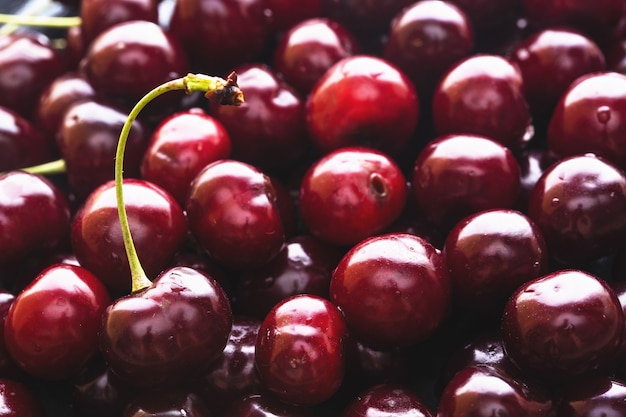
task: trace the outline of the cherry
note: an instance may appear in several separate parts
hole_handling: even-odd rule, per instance
[[[365,390],[352,400],[340,417],[366,417],[374,415],[383,415],[387,417],[432,417],[435,415],[423,401],[406,386],[394,384],[379,384],[371,387]]]
[[[393,19],[388,38],[383,54],[384,58],[396,65],[410,77],[413,82],[423,101],[427,98],[429,107],[433,90],[440,77],[457,61],[470,55],[474,48],[474,38],[473,29],[468,17],[463,11],[452,3],[438,0],[419,1],[406,8]]]
[[[312,295],[303,294],[291,297],[277,304],[264,319],[259,330],[256,345],[255,361],[259,376],[266,389],[282,401],[296,405],[314,405],[329,399],[339,388],[345,372],[345,345],[347,334],[345,322],[340,310],[328,300]]]
[[[539,229],[528,217],[517,211],[502,209],[494,209],[480,212],[467,217],[457,224],[448,235],[443,249],[452,285],[453,300],[459,305],[473,311],[486,311],[502,307],[506,301],[520,285],[548,272],[548,255],[546,245]]]
[[[311,18],[302,21],[289,29],[281,39],[275,50],[273,58],[273,64],[276,69],[285,79],[291,85],[303,94],[307,94],[328,69],[337,62],[344,58],[354,55],[360,51],[360,46],[354,35],[343,26],[337,22],[327,18]]]
[[[531,194],[528,215],[539,227],[545,239],[551,257],[566,264],[577,265],[606,255],[614,251],[618,245],[624,242],[624,232],[626,225],[626,177],[621,169],[606,161],[591,155],[580,155],[562,159],[549,167],[537,183]]]
[[[618,416],[626,414],[625,399],[626,401],[626,383],[616,379],[605,376],[597,376],[571,383],[559,394],[559,402],[558,413],[559,417],[572,417],[597,415]]]
[[[184,205],[190,185],[195,176],[207,165],[212,162],[229,157],[231,152],[231,143],[229,134],[220,122],[207,114],[201,108],[193,108],[188,110],[175,113],[163,120],[152,133],[151,137],[141,163],[141,175],[143,179],[154,183],[162,187],[172,195],[180,204]]]
[[[539,376],[548,381],[561,381],[586,375],[608,362],[617,351],[620,343],[624,324],[622,308],[616,294],[605,282],[593,275],[579,270],[571,270],[567,269],[554,272],[521,285],[507,302],[502,319],[502,335],[506,353],[514,363],[529,374]]]
[[[484,210],[496,208],[511,208],[517,199],[520,186],[520,168],[512,152],[502,145],[489,138],[468,134],[441,136],[430,142],[422,149],[414,163],[411,186],[416,205],[428,221],[437,227],[448,230],[465,217]]]
[[[80,6],[81,28],[85,43],[89,44],[102,32],[116,24],[130,21],[139,20],[157,22],[158,16],[158,2],[151,0],[82,0]]]
[[[8,171],[32,166],[47,162],[52,158],[52,141],[48,140],[36,126],[25,118],[8,108],[0,106],[0,172]]]
[[[120,130],[126,119],[128,113],[124,108],[107,101],[96,97],[79,101],[69,107],[65,112],[57,133],[57,143],[66,166],[67,179],[72,192],[78,200],[82,202],[100,185],[114,178],[115,151]],[[132,126],[130,134],[125,174],[129,177],[137,178],[140,176],[139,165],[149,141],[149,131],[145,123],[141,121],[135,121]]]
[[[314,145],[323,152],[329,152],[341,147],[355,145],[369,146],[390,154],[397,154],[411,139],[416,129],[419,112],[418,96],[413,85],[406,75],[388,62],[376,57],[364,55],[355,55],[336,62],[318,81],[307,97],[306,116],[308,130]]]
[[[360,35],[367,36],[371,36],[378,33],[383,33],[388,29],[389,21],[404,8],[412,4],[413,0],[388,0],[368,1],[364,2],[357,0],[337,1],[339,0],[322,0],[324,14],[334,20],[346,25],[346,26]]]
[[[234,405],[225,415],[227,417],[315,417],[314,413],[304,407],[299,407],[287,404],[277,400],[270,395],[264,394],[253,394],[244,397]]]
[[[458,372],[446,386],[441,396],[437,413],[437,417],[460,417],[502,415],[513,417],[546,417],[553,416],[555,412],[554,407],[547,394],[537,387],[525,384],[511,377],[499,369],[486,365],[477,365],[468,367]]]
[[[15,298],[6,316],[4,327],[4,337],[7,350],[16,363],[28,373],[43,379],[61,380],[77,375],[97,351],[97,337],[102,313],[111,301],[106,288],[93,274],[81,267],[59,263],[46,269]]]
[[[269,42],[271,34],[271,10],[267,8],[264,0],[182,0],[176,2],[169,24],[172,35],[181,42],[191,61],[192,68],[198,71],[220,74],[231,70],[238,65],[252,61],[259,57]]]
[[[87,199],[73,220],[71,234],[72,246],[79,262],[95,274],[113,291],[128,291],[131,287],[131,276],[120,229],[115,190],[113,181],[109,181],[97,188]],[[131,226],[138,250],[148,276],[155,277],[171,260],[182,244],[187,232],[185,217],[181,208],[171,196],[161,188],[144,180],[128,179],[124,181],[124,193],[128,199],[125,205],[130,217]]]
[[[220,264],[229,268],[246,269],[260,266],[274,258],[282,249],[285,243],[284,229],[271,180],[263,172],[249,164],[233,160],[220,160],[206,166],[196,177],[191,185],[186,204],[187,217],[190,230],[196,238],[203,249]]]
[[[545,149],[534,149],[530,148],[517,155],[517,159],[520,167],[520,190],[515,208],[520,211],[526,213],[528,208],[530,194],[544,172],[554,163],[558,161],[558,156],[552,152]]]
[[[39,96],[46,86],[65,71],[64,65],[58,53],[53,49],[47,36],[32,32],[25,33],[14,33],[0,37],[0,71],[3,75],[0,79],[0,105],[16,112],[26,118],[30,118]]]
[[[386,349],[398,346],[410,346],[426,340],[439,328],[450,312],[450,283],[443,255],[431,245],[418,236],[402,233],[392,233],[368,238],[351,248],[341,260],[332,275],[330,286],[331,299],[342,311],[351,334],[359,341],[374,348]]]
[[[433,96],[432,108],[433,122],[439,135],[450,134],[469,133],[486,136],[495,140],[510,148],[518,149],[532,138],[532,125],[528,105],[523,94],[522,76],[519,70],[510,60],[496,55],[482,54],[470,56],[458,62],[441,78]]]
[[[114,301],[103,313],[99,345],[105,359],[111,368],[121,379],[134,386],[154,388],[178,384],[191,378],[198,377],[209,369],[211,363],[217,359],[226,345],[232,324],[232,314],[227,296],[214,279],[198,271],[184,267],[175,267],[163,271],[149,286]]]
[[[540,31],[526,38],[515,47],[511,54],[511,59],[520,69],[524,82],[524,94],[534,116],[549,118],[555,106],[563,94],[574,80],[586,74],[605,70],[605,59],[602,51],[592,40],[575,30],[563,28],[553,28]]]
[[[564,93],[558,104],[555,108],[549,125],[547,138],[549,149],[561,157],[570,156],[590,152],[614,162],[622,169],[626,168],[626,147],[621,139],[624,134],[625,130],[620,121],[626,114],[626,108],[623,94],[626,90],[626,75],[608,72],[590,74],[578,78]]]
[[[362,147],[343,147],[326,155],[312,164],[301,181],[299,205],[304,224],[313,235],[326,242],[337,245],[353,245],[365,238],[379,233],[399,217],[404,207],[407,194],[406,180],[400,168],[389,156],[374,149]]]
[[[54,249],[69,236],[70,212],[67,199],[60,189],[44,177],[20,171],[13,171],[0,175],[0,223],[2,231],[0,235],[0,265],[21,260],[33,252]]]
[[[2,417],[44,417],[46,414],[42,402],[33,391],[33,390],[23,383],[9,379],[3,378],[0,381],[0,403],[3,405],[2,410]]]
[[[317,295],[324,298],[329,298],[328,290],[332,273],[342,253],[324,244],[314,237],[306,235],[297,235],[287,241],[284,249],[270,262],[255,270],[242,272],[237,279],[234,308],[240,313],[263,319],[277,303],[291,296],[303,293]]]
[[[140,395],[128,404],[121,417],[142,417],[146,416],[157,417],[211,417],[212,415],[207,405],[197,394],[183,390],[178,389],[162,392]]]
[[[236,68],[238,86],[245,91],[245,102],[240,106],[222,106],[216,103],[211,106],[211,112],[224,126],[228,132],[232,143],[232,158],[254,165],[263,170],[270,171],[284,170],[300,160],[308,147],[303,98],[289,86],[281,80],[270,67],[260,64],[248,64]]]
[[[160,84],[183,75],[187,72],[187,58],[181,47],[175,38],[154,22],[136,20],[117,24],[107,29],[97,36],[91,44],[85,57],[81,67],[90,83],[98,93],[111,97],[136,100]]]

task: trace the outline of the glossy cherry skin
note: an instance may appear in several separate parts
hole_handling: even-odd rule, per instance
[[[518,210],[526,213],[528,209],[529,199],[530,194],[542,175],[550,166],[558,161],[559,157],[552,152],[546,149],[536,148],[537,149],[530,148],[517,155],[517,159],[520,167],[520,190],[517,201],[514,207]]]
[[[54,138],[58,129],[62,122],[64,114],[71,105],[79,101],[95,98],[95,92],[93,88],[84,77],[77,72],[68,72],[54,80],[43,90],[36,105],[34,119],[40,129],[45,132],[50,136]]]
[[[16,261],[35,251],[53,249],[65,240],[69,234],[70,218],[71,213],[67,199],[60,189],[44,177],[20,171],[13,171],[0,175],[0,228],[3,232],[0,236],[0,265]]]
[[[331,66],[342,59],[356,54],[360,49],[358,42],[352,33],[339,23],[327,18],[310,18],[295,25],[286,32],[276,47],[273,58],[274,67],[284,77],[287,82],[301,93],[306,94],[311,90],[313,86]]]
[[[156,23],[158,19],[158,3],[153,0],[81,0],[80,8],[81,28],[85,44],[90,44],[100,33],[116,24],[129,21],[138,20],[150,21]]]
[[[98,35],[90,45],[81,67],[90,83],[98,93],[107,96],[132,100],[136,101],[152,89],[165,82],[185,75],[188,70],[186,55],[175,38],[154,22],[138,20],[116,24]]]
[[[309,235],[299,235],[288,240],[283,250],[267,264],[259,268],[241,273],[237,278],[237,284],[234,308],[240,313],[263,319],[277,303],[293,295],[304,293],[317,295],[324,298],[329,298],[328,290],[332,272],[336,266],[342,253],[334,248]]]
[[[68,181],[71,191],[79,201],[84,201],[91,192],[104,183],[114,179],[114,172],[115,156],[120,133],[128,115],[125,109],[110,102],[97,98],[79,101],[69,107],[64,114],[59,127],[56,138],[61,155],[65,162]],[[140,120],[134,120],[129,133],[124,160],[124,175],[129,178],[138,178],[140,174],[139,168],[140,163],[149,141],[149,130],[145,123]]]
[[[0,172],[4,172],[17,169],[29,167],[47,162],[52,159],[53,151],[53,146],[52,141],[45,137],[39,129],[27,119],[10,109],[5,107],[0,107]]]
[[[283,402],[299,405],[315,405],[329,399],[339,388],[345,372],[345,344],[347,336],[346,324],[340,310],[328,300],[312,295],[295,295],[282,301],[273,308],[264,319],[260,327],[256,344],[255,362],[259,377],[266,389]]]
[[[322,15],[322,0],[305,0],[295,3],[290,0],[266,0],[266,4],[271,12],[271,24],[274,29],[280,31],[287,31],[299,23],[308,19],[315,18]]]
[[[437,227],[447,230],[468,215],[492,208],[511,208],[517,199],[520,186],[520,168],[512,152],[500,143],[486,137],[460,134],[441,136],[430,142],[422,149],[414,163],[411,184],[412,195],[427,220]]]
[[[348,327],[356,340],[374,348],[384,349],[413,345],[425,340],[437,330],[448,316],[451,302],[450,283],[443,254],[420,237],[404,233],[392,233],[369,238],[352,247],[342,259],[333,273],[330,286],[330,298],[341,310],[345,316]]]
[[[505,349],[511,360],[524,371],[532,375],[540,376],[546,380],[557,381],[588,374],[609,361],[619,348],[624,324],[624,319],[621,306],[616,294],[606,283],[595,276],[579,270],[559,270],[526,283],[519,287],[506,304],[502,320],[502,336]]]
[[[410,77],[423,100],[428,99],[430,104],[430,100],[434,87],[441,76],[457,61],[470,55],[474,48],[474,38],[473,29],[467,15],[453,3],[436,0],[429,0],[414,3],[396,16],[392,22],[383,54],[384,58],[396,65]]]
[[[605,376],[595,376],[597,377],[587,378],[574,382],[566,386],[559,396],[558,417],[575,417],[599,415],[614,416],[618,417],[626,414],[626,385],[623,381]]]
[[[263,172],[251,165],[236,160],[220,160],[206,166],[196,177],[192,183],[186,203],[186,209],[189,228],[201,247],[205,251],[222,266],[239,270],[254,268],[264,264],[276,256],[282,249],[285,243],[284,229],[272,182]]]
[[[440,398],[437,415],[439,417],[460,417],[505,415],[511,417],[551,417],[556,414],[552,403],[546,393],[537,388],[525,384],[514,379],[499,369],[486,365],[478,365],[465,368],[458,372],[446,386]]]
[[[612,252],[624,241],[624,233],[626,229],[626,177],[621,169],[610,163],[592,155],[567,157],[552,165],[538,181],[531,194],[528,215],[540,228],[548,246],[548,251],[553,258],[565,263],[578,264],[599,258]]]
[[[183,206],[191,183],[200,171],[207,165],[212,162],[229,157],[231,152],[231,143],[229,134],[220,122],[199,108],[193,108],[188,110],[178,112],[168,117],[159,124],[153,132],[141,162],[141,174],[142,178],[163,187]]]
[[[73,219],[71,230],[72,247],[80,264],[87,268],[97,276],[112,290],[118,292],[127,292],[131,287],[131,279],[127,256],[122,239],[113,180],[109,181],[96,189],[89,197]],[[126,179],[123,184],[124,201],[131,232],[138,255],[144,269],[149,278],[156,277],[171,260],[182,244],[187,232],[185,217],[181,208],[171,195],[158,186],[142,180]]]
[[[307,127],[314,145],[323,152],[329,152],[341,147],[354,145],[369,146],[390,154],[397,153],[409,142],[416,128],[419,114],[418,96],[413,85],[406,75],[391,64],[384,60],[373,56],[355,55],[339,61],[326,71],[308,95],[306,110]]]
[[[300,407],[287,404],[278,400],[271,395],[263,394],[253,394],[245,397],[236,402],[230,410],[224,415],[227,417],[315,417],[315,414],[306,407]]]
[[[33,32],[14,33],[0,37],[0,71],[3,75],[0,79],[0,106],[9,108],[26,118],[31,117],[39,96],[46,86],[65,71],[64,65],[57,51],[52,48],[50,41],[45,35]]]
[[[201,397],[194,393],[179,389],[164,391],[140,395],[130,402],[120,417],[212,417],[213,415],[204,401]]]
[[[469,216],[458,223],[448,235],[443,251],[450,274],[453,299],[456,304],[473,311],[484,311],[503,306],[510,295],[522,284],[547,273],[549,260],[546,245],[540,230],[527,216],[517,211],[504,209],[494,209],[480,212]]]
[[[399,166],[387,155],[372,148],[358,147],[344,147],[330,153],[315,162],[310,166],[301,182],[299,205],[303,221],[308,230],[319,239],[332,244],[345,246],[354,245],[365,238],[379,233],[393,222],[402,213],[407,197],[408,192],[405,178]]]
[[[13,380],[4,378],[0,380],[0,401],[3,405],[2,412],[2,417],[43,417],[47,415],[45,410],[41,401],[30,387],[20,382]]]
[[[562,28],[552,28],[543,30],[533,34],[517,44],[511,54],[511,59],[520,69],[524,82],[524,93],[533,115],[545,118],[550,116],[556,104],[572,82],[585,74],[601,71],[605,69],[605,56],[596,43],[581,33],[570,29]]]
[[[16,297],[9,310],[5,322],[4,335],[7,350],[16,363],[28,373],[42,379],[61,380],[77,375],[98,350],[97,337],[102,314],[111,301],[106,288],[92,273],[81,267],[59,263],[46,269]]]
[[[500,56],[492,55],[473,55],[456,63],[441,79],[433,95],[432,109],[433,121],[438,135],[449,134],[468,133],[487,136],[508,147],[516,149],[531,139],[531,118],[526,100],[523,94],[521,73],[512,62]]]
[[[362,392],[350,402],[346,409],[342,412],[341,417],[366,417],[374,415],[379,415],[387,417],[434,417],[435,414],[429,408],[408,386],[393,384],[380,384],[371,387]]]
[[[243,316],[235,315],[233,319],[232,329],[225,347],[221,355],[214,361],[209,369],[194,386],[200,392],[202,397],[216,414],[223,415],[240,399],[248,395],[255,394],[265,391],[255,369],[255,346],[259,329],[261,324],[261,320]]]
[[[575,155],[590,152],[614,162],[622,168],[626,169],[626,146],[622,139],[626,132],[626,128],[621,122],[626,116],[626,75],[609,72],[591,74],[581,77],[569,86],[554,110],[548,129],[548,148],[561,157]]]
[[[262,64],[246,64],[235,69],[238,76],[237,84],[245,93],[245,102],[240,106],[224,106],[212,103],[210,113],[222,123],[228,132],[232,143],[232,158],[254,165],[263,170],[275,172],[290,166],[300,159],[308,148],[309,142],[307,138],[305,119],[304,100],[296,91],[279,78],[274,69]]]
[[[236,66],[244,63],[253,61],[261,54],[268,44],[272,32],[271,27],[271,13],[264,0],[183,0],[176,2],[170,22],[170,31],[174,37],[180,41],[190,60],[193,70],[211,74],[226,75]]]
[[[99,345],[105,359],[113,371],[125,381],[134,386],[155,388],[179,384],[184,381],[202,375],[220,355],[226,345],[232,324],[232,312],[226,294],[214,279],[198,271],[184,267],[173,267],[162,272],[153,282],[151,286],[116,300],[108,307],[102,317]]]

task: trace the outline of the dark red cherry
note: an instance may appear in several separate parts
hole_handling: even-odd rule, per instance
[[[621,122],[626,116],[626,75],[608,72],[585,75],[579,78],[569,86],[554,110],[548,129],[548,148],[561,157],[587,153],[594,153],[611,161],[625,169],[626,165],[626,145],[622,139],[626,133],[626,127]]]
[[[207,165],[212,162],[229,157],[231,152],[231,143],[229,134],[220,122],[199,108],[191,108],[171,115],[161,122],[153,132],[141,163],[141,175],[143,179],[154,183],[164,188],[183,206],[191,183],[200,171]]]
[[[48,162],[52,159],[53,151],[53,142],[43,135],[43,134],[35,125],[25,118],[9,108],[0,106],[0,172],[3,172],[37,165]]]
[[[558,417],[604,416],[613,416],[618,417],[626,415],[626,382],[606,376],[598,376],[587,378],[568,384],[559,395]]]
[[[220,160],[206,166],[196,177],[192,183],[186,203],[187,218],[190,230],[202,248],[221,265],[239,270],[257,267],[271,260],[281,251],[285,243],[284,229],[272,182],[263,172],[251,165],[236,160]]]
[[[284,249],[273,259],[267,264],[259,268],[241,273],[237,278],[237,284],[234,308],[241,314],[249,315],[263,319],[277,303],[291,296],[304,293],[317,295],[324,298],[329,298],[328,290],[332,272],[340,258],[341,253],[333,247],[324,244],[314,237],[306,235],[298,235],[288,240]]]
[[[110,288],[115,291],[127,292],[131,287],[131,275],[121,233],[114,184],[112,180],[99,187],[90,195],[73,220],[71,234],[72,246],[80,264],[91,271]],[[126,179],[123,184],[124,200],[130,227],[139,258],[148,277],[156,277],[171,260],[182,244],[187,234],[187,230],[184,213],[174,198],[161,188],[144,180]]]
[[[68,72],[57,78],[48,85],[41,94],[36,105],[34,117],[36,123],[39,128],[50,136],[54,138],[62,122],[64,114],[72,104],[80,101],[94,98],[95,92],[93,88],[82,75],[76,72]]]
[[[548,169],[536,184],[531,194],[528,215],[539,227],[547,243],[548,251],[553,258],[565,263],[579,265],[587,261],[597,259],[614,251],[624,241],[626,230],[626,177],[623,171],[611,163],[591,155],[565,157]]]
[[[323,8],[323,13],[327,16],[345,25],[360,35],[366,36],[370,36],[376,33],[384,33],[388,28],[389,23],[393,17],[405,7],[410,5],[414,2],[410,0],[387,0],[369,1],[349,0],[345,1],[333,0],[322,0]]]
[[[522,91],[523,82],[520,71],[512,62],[500,56],[492,55],[474,55],[456,63],[441,79],[434,92],[432,106],[433,121],[438,135],[449,134],[470,133],[489,137],[508,147],[517,149],[532,138],[532,125],[528,105]]]
[[[98,98],[93,98],[77,102],[69,107],[62,118],[56,137],[61,155],[65,161],[68,183],[72,192],[79,201],[84,201],[90,193],[103,183],[114,179],[114,172],[115,156],[120,133],[129,113],[123,108]],[[135,120],[131,126],[128,138],[124,161],[124,175],[128,178],[138,178],[140,174],[139,165],[149,141],[149,132],[145,123],[140,120]]]
[[[102,95],[136,101],[152,89],[165,82],[185,75],[187,71],[187,58],[177,40],[157,24],[152,22],[138,20],[116,24],[101,33],[92,42],[81,66],[88,80],[95,90]]]
[[[7,314],[4,326],[4,336],[7,350],[16,363],[28,373],[42,379],[61,380],[76,376],[98,350],[97,339],[102,313],[111,301],[105,286],[92,273],[81,267],[59,263],[46,269],[16,297]]]
[[[486,311],[496,308],[501,308],[512,293],[522,284],[547,273],[549,259],[546,245],[540,230],[527,216],[517,211],[502,209],[495,209],[480,212],[469,216],[458,223],[448,235],[443,251],[451,280],[453,300],[456,304],[473,311]]]
[[[593,41],[578,31],[565,28],[554,28],[543,30],[533,34],[517,44],[511,54],[511,59],[520,69],[524,82],[524,93],[533,115],[549,118],[555,106],[563,94],[574,80],[583,75],[605,69],[605,60],[603,52]]]
[[[238,86],[245,92],[245,102],[240,106],[211,105],[211,112],[224,126],[228,132],[232,143],[232,158],[254,165],[263,170],[273,171],[284,170],[300,160],[309,146],[306,130],[304,104],[304,99],[276,75],[273,69],[263,64],[248,64],[236,68]]]
[[[0,290],[0,378],[6,378],[19,380],[24,378],[24,371],[17,365],[8,352],[6,348],[6,344],[4,338],[4,324],[6,316],[11,305],[15,298],[13,294],[7,290]]]
[[[486,365],[478,365],[465,368],[458,372],[446,386],[440,398],[437,415],[439,417],[505,416],[514,417],[551,417],[555,415],[554,406],[548,395],[539,388],[525,384],[513,378],[499,369]]]
[[[397,153],[409,142],[416,128],[419,114],[418,96],[413,85],[406,75],[387,61],[373,56],[357,55],[340,60],[328,69],[315,85],[309,94],[306,105],[306,115],[308,130],[315,146],[325,153],[344,146],[357,145],[369,146],[391,154]]]
[[[316,415],[306,407],[300,407],[286,404],[270,395],[264,394],[254,394],[245,397],[236,402],[230,410],[224,415],[227,417],[315,417]]]
[[[81,27],[85,44],[90,44],[100,33],[116,24],[129,21],[138,20],[150,21],[156,23],[158,18],[158,2],[151,0],[81,0],[80,9]]]
[[[340,387],[345,371],[345,345],[347,334],[345,321],[339,309],[328,300],[312,295],[295,295],[277,304],[264,319],[259,330],[256,346],[255,361],[259,376],[265,388],[282,401],[296,405],[315,405],[329,399]]]
[[[236,66],[257,59],[264,50],[269,42],[272,33],[271,26],[271,6],[263,0],[184,0],[176,2],[171,19],[169,23],[172,35],[181,42],[194,70],[210,74],[226,75]]]
[[[402,233],[392,233],[369,238],[352,247],[342,259],[333,273],[330,285],[331,300],[343,311],[349,330],[355,339],[375,348],[386,349],[399,346],[410,346],[426,340],[439,328],[450,312],[450,283],[443,255],[423,239],[414,235]]]
[[[280,31],[286,31],[303,21],[308,19],[315,18],[322,15],[322,0],[304,0],[296,2],[289,0],[265,0],[266,4],[271,13],[271,24],[274,29]]]
[[[459,8],[452,3],[435,0],[428,0],[413,3],[396,16],[392,22],[383,54],[384,58],[396,65],[410,77],[419,93],[422,100],[430,100],[434,87],[442,75],[457,61],[470,55],[474,47],[474,40],[473,29],[466,14]]]
[[[0,106],[8,108],[27,118],[31,117],[40,95],[46,86],[65,71],[65,67],[58,53],[51,45],[50,41],[45,35],[34,32],[14,33],[0,37],[0,74]]]
[[[44,177],[20,171],[13,171],[0,175],[0,227],[2,231],[0,235],[0,265],[5,265],[19,260],[34,252],[44,250],[53,250],[59,245],[66,240],[69,234],[70,218],[70,211],[67,199],[60,189]]]
[[[381,232],[401,214],[406,201],[407,191],[406,180],[399,166],[387,155],[374,149],[361,147],[344,147],[330,153],[315,162],[309,168],[301,182],[299,205],[304,224],[313,235],[324,241],[337,245],[354,245],[365,238]]]
[[[81,26],[72,26],[67,29],[65,37],[66,45],[64,52],[64,56],[66,63],[67,69],[77,70],[80,66],[80,62],[86,53],[88,46],[84,41]]]
[[[302,21],[289,29],[281,39],[275,50],[273,58],[274,67],[285,79],[291,85],[303,94],[307,94],[328,69],[341,59],[354,55],[359,51],[360,47],[355,37],[342,25],[337,22],[327,18],[311,18]]]
[[[234,291],[234,276],[230,271],[226,271],[213,260],[197,249],[192,243],[191,248],[184,248],[174,255],[174,259],[170,266],[180,266],[189,267],[193,269],[198,270],[210,276],[216,280],[231,299]]]
[[[421,150],[414,164],[411,183],[413,196],[419,209],[432,224],[445,230],[450,228],[466,216],[488,209],[499,208],[511,208],[517,199],[520,186],[520,168],[512,152],[500,143],[486,137],[467,134],[441,136],[430,142]]]
[[[2,405],[2,413],[3,417],[45,417],[47,414],[42,401],[28,385],[11,379],[2,378],[0,381],[0,402]]]
[[[102,326],[100,332],[100,350],[112,370],[125,381],[137,387],[155,387],[172,386],[202,375],[220,355],[226,345],[232,324],[232,313],[227,296],[214,279],[198,271],[184,267],[173,267],[162,272],[153,282],[151,286],[117,299],[106,310],[102,317]]]
[[[340,417],[366,417],[377,415],[388,417],[434,417],[434,412],[407,386],[395,384],[381,384],[370,387],[362,392],[352,400],[342,413]]]
[[[622,308],[616,294],[605,282],[593,275],[579,270],[559,270],[524,284],[511,296],[505,308],[502,320],[502,336],[506,353],[514,363],[527,373],[555,381],[586,375],[609,361],[619,348],[624,322]]]
[[[203,399],[195,393],[180,389],[173,389],[171,390],[148,393],[139,395],[128,404],[121,417],[212,417],[213,415]]]
[[[195,385],[212,410],[219,415],[223,415],[236,404],[238,400],[248,395],[260,393],[264,390],[256,371],[255,364],[255,346],[259,329],[261,324],[261,320],[243,316],[235,315],[233,319],[232,329],[225,347],[220,356],[214,361],[209,369]]]

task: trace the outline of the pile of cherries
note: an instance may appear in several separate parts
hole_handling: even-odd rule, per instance
[[[23,27],[0,34],[0,355],[0,416],[376,417],[579,416],[626,416],[626,3],[622,0],[161,0],[63,0],[65,12],[80,17],[80,26],[50,30]],[[244,92],[244,104],[232,106],[204,98],[202,93],[169,92],[152,101],[131,125],[123,161],[116,153],[122,129],[134,105],[152,89],[192,73],[225,78],[234,70],[228,85]],[[135,254],[124,239],[114,167],[123,163],[123,196]]]

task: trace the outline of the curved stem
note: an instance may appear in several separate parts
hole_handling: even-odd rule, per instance
[[[226,80],[218,77],[212,77],[201,74],[191,74],[165,83],[153,89],[138,101],[129,114],[121,131],[115,157],[115,186],[117,206],[124,244],[130,267],[132,283],[132,293],[152,285],[140,263],[132,237],[124,202],[123,187],[123,162],[125,149],[129,133],[132,125],[143,108],[151,101],[167,92],[177,90],[184,90],[189,94],[196,91],[205,92],[205,97],[225,105],[239,105],[243,103],[243,94],[239,89],[236,83],[236,74],[232,72]]]
[[[42,175],[46,175],[61,174],[66,172],[66,165],[63,159],[57,160],[21,169],[23,171],[28,172],[34,174]]]
[[[68,28],[74,26],[79,26],[81,23],[81,18],[77,16],[68,17],[48,16],[38,16],[16,15],[0,13],[0,24],[7,24],[23,26],[31,26],[55,28]]]

